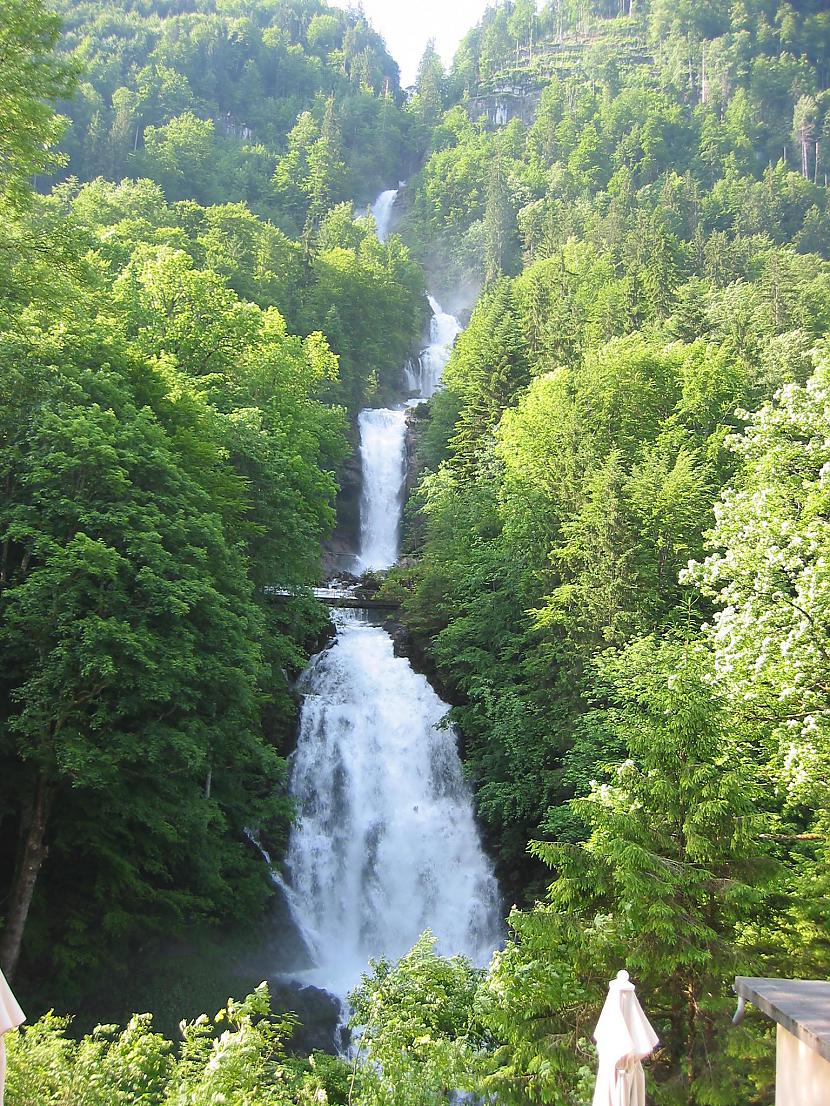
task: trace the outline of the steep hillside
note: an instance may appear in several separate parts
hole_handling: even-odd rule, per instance
[[[384,183],[394,184],[408,161],[408,130],[397,66],[363,16],[321,3],[260,0],[217,4],[211,0],[73,2],[58,0],[57,9],[64,18],[62,48],[83,67],[77,95],[64,107],[72,121],[63,143],[69,157],[65,172],[82,180],[146,176],[162,185],[169,199],[195,199],[202,203],[245,201],[293,235],[301,234],[310,205],[356,199],[366,203]],[[325,188],[325,198],[313,195],[314,188]]]
[[[481,289],[469,326],[457,343],[420,444],[421,482],[410,504],[413,560],[386,587],[401,600],[414,645],[452,699],[480,809],[512,900],[545,904],[513,915],[514,938],[484,989],[505,1050],[486,1086],[511,1101],[580,1102],[577,1009],[593,1011],[616,962],[634,963],[662,1020],[664,1047],[652,1087],[655,1103],[765,1102],[764,1075],[746,1042],[730,1058],[719,1048],[717,1025],[739,963],[751,974],[824,974],[827,960],[826,873],[828,698],[814,665],[826,647],[826,397],[830,328],[828,12],[819,4],[654,3],[617,18],[601,4],[500,5],[466,38],[450,74],[431,73],[436,119],[429,159],[409,188],[403,234],[451,295]],[[506,81],[534,110],[476,120],[483,102],[503,96]]]

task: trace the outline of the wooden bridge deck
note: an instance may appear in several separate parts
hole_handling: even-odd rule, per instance
[[[384,610],[393,611],[399,609],[400,604],[393,601],[364,597],[354,594],[351,590],[327,587],[317,587],[306,589],[295,589],[276,586],[265,586],[264,591],[265,595],[276,600],[282,600],[290,598],[299,592],[306,590],[310,591],[316,598],[330,607],[350,609]]]

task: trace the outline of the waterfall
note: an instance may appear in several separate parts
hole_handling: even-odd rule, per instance
[[[411,358],[409,359],[404,367],[404,380],[407,392],[412,395],[420,395],[421,388],[420,363],[417,368]]]
[[[361,547],[357,562],[357,571],[388,569],[398,558],[400,521],[406,468],[405,436],[406,432],[406,410],[366,409],[359,413],[360,453],[363,478],[361,501]]]
[[[449,360],[456,339],[462,329],[456,317],[443,311],[442,307],[434,297],[429,295],[429,302],[432,312],[429,344],[422,352],[419,359],[419,390],[421,398],[430,398],[438,388],[445,367]]]
[[[463,953],[482,964],[495,947],[499,924],[499,900],[495,877],[481,847],[452,729],[441,725],[447,710],[424,677],[416,674],[405,659],[394,656],[392,638],[380,628],[343,612],[336,614],[338,633],[335,644],[315,658],[300,684],[305,695],[291,787],[302,814],[291,837],[286,867],[295,898],[300,902],[316,968],[305,978],[342,996],[357,983],[371,956],[400,957],[424,929],[432,929],[444,954]]]
[[[361,549],[356,561],[356,572],[387,569],[395,563],[398,557],[400,523],[406,473],[406,409],[380,409],[368,408],[360,412],[358,421],[362,478],[361,511]],[[421,353],[416,372],[411,362],[403,369],[407,387],[422,399],[429,399],[436,390],[461,328],[457,318],[445,312],[434,297],[428,296],[431,309],[430,343]],[[376,206],[387,193],[383,193]]]
[[[391,636],[359,610],[334,613],[337,635],[334,643],[314,658],[298,684],[303,697],[297,747],[292,759],[291,792],[300,813],[291,833],[285,867],[287,900],[315,966],[301,977],[342,997],[357,984],[371,957],[400,958],[426,928],[435,933],[441,953],[465,955],[484,965],[501,937],[500,898],[492,866],[483,850],[452,727],[446,724],[447,708],[424,677],[415,673],[406,659],[395,656]],[[397,560],[406,468],[406,408],[365,410],[358,415],[363,479],[358,571],[389,568]],[[461,325],[432,298],[430,345],[421,353],[417,385],[422,399],[434,394]],[[385,234],[396,192],[384,192],[373,207],[380,235]]]
[[[392,216],[392,210],[398,195],[399,189],[393,189],[382,192],[371,207],[371,213],[375,219],[378,239],[383,243],[388,234]]]

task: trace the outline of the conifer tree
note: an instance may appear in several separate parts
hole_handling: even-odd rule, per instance
[[[318,232],[326,212],[338,198],[346,168],[341,155],[339,129],[337,123],[333,98],[328,99],[320,136],[311,148],[308,157],[308,171],[304,186],[307,199],[307,214],[302,236],[303,252],[308,263],[314,254]]]
[[[488,177],[485,214],[485,284],[490,285],[506,272],[510,247],[515,230],[515,214],[510,200],[509,187],[503,156],[497,155],[493,160]]]
[[[731,1061],[723,1027],[735,974],[750,974],[756,961],[744,935],[748,926],[765,918],[764,886],[774,871],[758,838],[758,783],[751,747],[730,718],[727,704],[712,685],[712,660],[703,647],[681,641],[659,643],[648,637],[598,663],[600,679],[609,681],[611,708],[591,715],[592,726],[613,731],[630,756],[573,806],[589,835],[582,844],[535,843],[532,850],[557,872],[546,905],[511,917],[518,941],[502,954],[488,986],[492,1025],[511,1042],[512,1065],[493,1076],[493,1086],[517,1087],[525,1079],[532,1101],[578,1102],[578,1038],[589,1034],[604,995],[604,985],[621,966],[628,968],[661,1039],[651,1092],[657,1106],[681,1102],[698,1106],[750,1101],[751,1078],[743,1063]],[[519,992],[525,998],[527,1014],[519,1014]],[[556,1087],[569,1089],[557,1099]]]

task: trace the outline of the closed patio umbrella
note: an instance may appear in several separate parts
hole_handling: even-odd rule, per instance
[[[13,994],[1,970],[0,971],[0,1106],[3,1106],[6,1064],[5,1047],[5,1034],[12,1029],[16,1028],[25,1021],[25,1016]]]
[[[608,995],[594,1033],[599,1059],[597,1080],[592,1106],[645,1106],[645,1079],[641,1061],[651,1053],[658,1043],[658,1038],[641,1008],[627,971],[622,970],[610,984]]]

